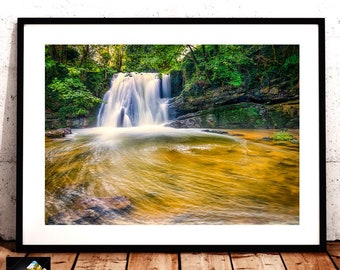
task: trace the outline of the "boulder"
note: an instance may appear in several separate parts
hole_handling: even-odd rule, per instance
[[[45,132],[45,136],[49,138],[61,138],[66,136],[64,135],[72,134],[71,128],[59,128],[61,129],[49,130]]]

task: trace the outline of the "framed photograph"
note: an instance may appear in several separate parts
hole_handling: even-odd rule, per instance
[[[18,103],[17,250],[36,251],[250,251],[324,251],[326,242],[325,203],[325,42],[324,18],[274,19],[174,18],[18,18]]]

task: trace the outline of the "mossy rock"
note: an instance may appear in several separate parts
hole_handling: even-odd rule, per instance
[[[290,133],[285,131],[279,131],[281,132],[276,132],[273,136],[273,140],[276,141],[291,141],[295,140],[294,135]]]

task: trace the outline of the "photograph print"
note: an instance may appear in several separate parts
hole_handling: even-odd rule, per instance
[[[136,45],[131,44],[101,45],[88,44],[78,45],[45,45],[45,225],[269,225],[299,225],[299,60],[300,50],[299,45],[256,44],[250,45],[224,44]]]

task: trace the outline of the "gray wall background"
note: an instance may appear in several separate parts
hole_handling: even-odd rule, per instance
[[[16,108],[17,96],[16,92],[17,50],[16,22],[18,17],[322,17],[326,18],[326,100],[327,128],[326,133],[327,141],[327,240],[340,240],[340,146],[338,136],[340,133],[340,13],[337,0],[298,1],[294,0],[279,1],[267,0],[208,0],[174,0],[170,1],[136,0],[119,1],[105,0],[65,0],[51,1],[29,0],[12,0],[3,2],[0,9],[0,237],[6,240],[15,240],[15,233],[16,215],[15,211],[16,199]]]

